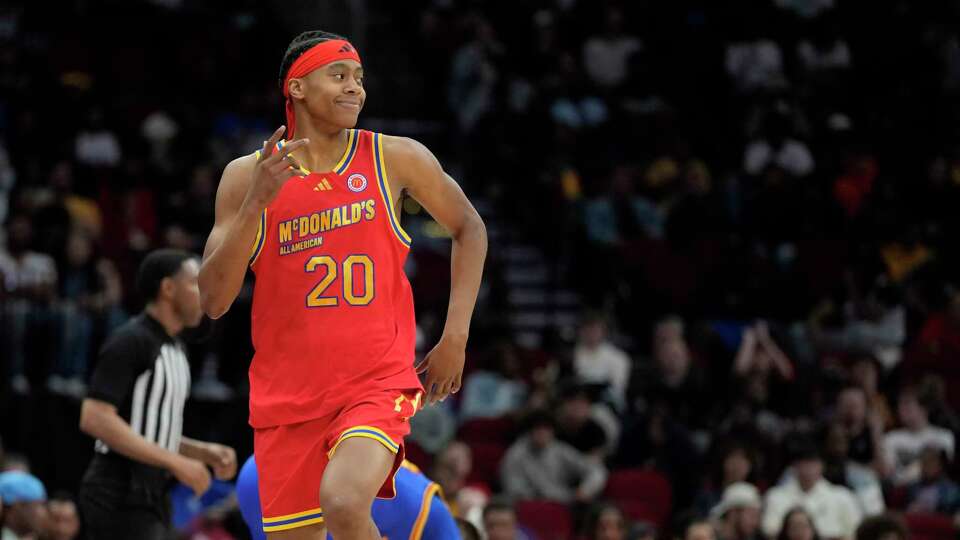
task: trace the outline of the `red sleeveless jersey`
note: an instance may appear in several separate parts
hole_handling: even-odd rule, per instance
[[[250,369],[250,423],[255,429],[306,421],[334,412],[362,391],[421,389],[414,367],[415,331],[414,307],[411,289],[403,270],[411,239],[401,227],[384,163],[382,135],[362,130],[349,130],[346,153],[332,172],[290,178],[262,215],[251,263],[256,278],[252,314],[252,335],[255,354]]]

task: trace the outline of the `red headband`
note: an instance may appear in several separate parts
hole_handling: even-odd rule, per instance
[[[328,40],[315,45],[299,56],[289,69],[283,84],[283,93],[286,100],[287,140],[292,140],[295,132],[295,119],[292,99],[289,95],[289,80],[295,78],[302,78],[317,69],[331,63],[342,60],[353,60],[360,63],[360,58],[355,48],[347,40]]]

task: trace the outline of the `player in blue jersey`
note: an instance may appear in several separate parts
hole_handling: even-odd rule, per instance
[[[382,536],[389,540],[461,540],[458,526],[441,497],[439,486],[424,476],[416,466],[404,460],[395,477],[396,498],[390,499],[375,499],[372,509],[373,519]],[[258,487],[258,474],[254,458],[252,454],[244,464],[237,478],[237,496],[241,512],[254,540],[266,540],[263,530],[261,508]]]

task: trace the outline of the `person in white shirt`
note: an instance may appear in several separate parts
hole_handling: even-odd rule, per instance
[[[762,520],[762,531],[769,538],[775,538],[779,534],[784,518],[790,510],[800,506],[812,517],[819,537],[827,539],[852,539],[856,529],[862,519],[861,509],[850,490],[844,487],[835,485],[823,478],[823,462],[818,450],[812,441],[800,441],[795,450],[792,465],[794,475],[781,484],[769,490],[766,495]]]
[[[586,315],[582,323],[577,344],[574,351],[574,371],[581,382],[608,384],[609,396],[619,409],[624,403],[631,367],[630,358],[625,352],[608,341],[606,323],[601,316],[594,314]]]
[[[916,388],[908,387],[901,390],[898,405],[898,414],[902,428],[890,431],[885,435],[883,443],[888,472],[893,484],[901,486],[916,482],[920,477],[920,457],[924,447],[931,447],[945,451],[949,459],[953,459],[955,442],[953,432],[930,424],[928,407]]]

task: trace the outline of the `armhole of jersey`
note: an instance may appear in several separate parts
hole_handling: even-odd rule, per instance
[[[385,159],[383,151],[382,139],[382,135],[378,133],[373,133],[373,153],[374,157],[378,188],[385,203],[389,222],[394,234],[403,245],[409,248],[411,244],[411,238],[401,226],[399,217],[394,207],[392,194],[385,165]]]
[[[259,256],[262,251],[265,242],[266,230],[266,216],[267,212],[265,208],[261,214],[258,226],[257,234],[254,243],[252,252],[249,261],[249,266],[252,267],[258,259]]]
[[[420,540],[422,536],[429,517],[434,495],[438,493],[439,485],[432,482],[425,488],[421,504],[420,511],[415,521],[410,535],[409,540]]]

